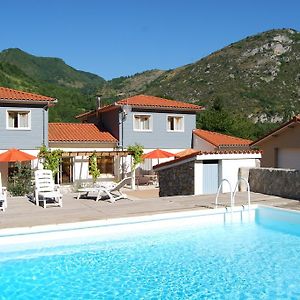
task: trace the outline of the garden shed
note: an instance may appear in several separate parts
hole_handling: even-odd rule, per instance
[[[159,196],[190,195],[215,194],[217,191],[222,179],[227,179],[230,183],[233,190],[239,177],[239,168],[247,168],[258,167],[261,156],[261,151],[249,150],[247,151],[231,151],[199,152],[155,166],[154,169],[158,174],[160,191],[159,192]],[[221,192],[229,192],[230,188],[228,184],[223,184]]]

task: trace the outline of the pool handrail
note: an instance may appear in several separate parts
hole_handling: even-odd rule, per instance
[[[230,192],[230,204],[232,209],[233,205],[233,197],[232,188],[231,184],[228,179],[222,179],[219,186],[215,201],[215,208],[217,208],[218,204],[218,199],[221,188],[222,187],[224,182],[227,182],[229,184]]]
[[[233,193],[233,207],[235,204],[235,197],[237,192],[238,186],[238,184],[242,181],[244,181],[246,183],[247,187],[247,193],[248,207],[249,210],[250,206],[250,187],[249,183],[244,177],[240,177],[237,182]]]

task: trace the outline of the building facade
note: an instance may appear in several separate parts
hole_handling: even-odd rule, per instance
[[[48,146],[48,109],[55,104],[57,100],[53,98],[41,95],[0,87],[0,154],[11,148],[16,148],[28,153],[36,156],[38,152],[38,148],[44,145]],[[8,176],[10,172],[11,164],[6,162],[0,162],[0,171],[2,175],[3,184],[6,185]],[[33,165],[37,165],[37,160],[33,161]]]
[[[263,152],[261,162],[261,167],[269,167],[278,168],[295,169],[300,170],[300,138],[299,140],[300,132],[300,115],[294,117],[290,120],[268,134],[260,139],[252,143],[251,147],[255,148],[259,148]]]

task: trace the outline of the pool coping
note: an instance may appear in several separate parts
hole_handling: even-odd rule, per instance
[[[53,232],[60,231],[66,231],[80,229],[85,229],[99,227],[103,227],[121,225],[143,223],[155,221],[162,221],[167,220],[201,216],[206,216],[222,214],[232,212],[248,211],[248,206],[236,206],[231,209],[222,207],[211,210],[191,210],[176,212],[158,213],[140,216],[129,217],[111,218],[98,220],[86,221],[67,223],[62,223],[43,225],[32,226],[24,227],[20,227],[8,228],[0,229],[0,238],[3,237],[32,234]],[[249,209],[253,210],[259,207],[270,207],[265,205],[252,204]]]

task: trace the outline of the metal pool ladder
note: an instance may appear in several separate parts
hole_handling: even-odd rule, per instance
[[[240,177],[237,182],[234,190],[233,196],[233,200],[232,203],[234,207],[235,203],[235,197],[237,192],[238,186],[238,184],[242,181],[244,181],[246,183],[247,187],[247,192],[248,208],[249,211],[250,207],[250,186],[248,182],[245,178],[241,177]],[[244,207],[243,204],[242,206]]]
[[[231,183],[226,179],[222,179],[220,184],[218,190],[215,201],[215,208],[217,208],[218,204],[218,200],[219,194],[224,182],[227,182],[230,188],[230,204],[232,209],[234,202],[234,200],[232,190]]]
[[[247,192],[248,208],[249,211],[250,207],[250,187],[248,182],[245,178],[241,177],[242,178],[239,178],[237,182],[233,194],[232,191],[232,187],[230,182],[226,179],[222,179],[220,184],[218,190],[215,201],[215,208],[219,207],[218,206],[218,198],[222,187],[225,181],[226,182],[227,182],[230,188],[230,202],[231,210],[235,205],[235,197],[237,192],[238,186],[238,184],[242,181],[244,181],[246,183],[247,187]]]

